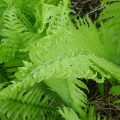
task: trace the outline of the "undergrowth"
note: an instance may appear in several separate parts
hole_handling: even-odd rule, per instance
[[[72,3],[68,0],[0,0],[0,74],[0,119],[3,120],[73,120],[120,120],[120,44],[120,0],[105,0],[96,2],[91,1],[80,1],[82,2],[73,1]]]

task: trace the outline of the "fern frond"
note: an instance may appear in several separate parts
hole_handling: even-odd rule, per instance
[[[2,16],[2,21],[0,35],[1,35],[0,52],[0,63],[4,63],[4,69],[6,73],[6,77],[8,73],[9,74],[8,76],[9,80],[13,79],[15,78],[14,73],[18,70],[17,67],[19,67],[23,65],[22,62],[22,60],[29,60],[27,52],[21,52],[20,50],[26,47],[39,37],[40,39],[41,35],[40,34],[34,33],[32,32],[34,31],[29,24],[29,23],[25,18],[24,20],[25,16],[20,12],[20,10],[14,6],[9,6],[11,7],[7,7]],[[6,78],[7,80],[7,77]]]
[[[65,78],[62,79],[62,76],[66,73],[64,73],[60,75],[59,76],[60,72],[59,74],[59,69],[58,67],[57,69],[55,64],[55,69],[56,69],[55,73],[56,73],[56,77],[53,76],[55,75],[54,73],[52,74],[47,74],[45,73],[49,73],[49,69],[51,72],[51,66],[47,66],[49,67],[44,71],[43,70],[45,69],[41,69],[41,66],[39,70],[38,71],[38,67],[35,71],[34,69],[35,72],[34,73],[32,72],[30,73],[31,75],[25,77],[23,81],[23,78],[21,78],[22,80],[21,82],[15,83],[4,89],[0,93],[2,95],[8,98],[12,98],[11,97],[14,92],[17,94],[19,93],[19,90],[24,89],[29,86],[33,86],[35,83],[39,83],[44,80],[45,80],[45,83],[49,86],[51,90],[57,93],[65,103],[66,104],[70,105],[71,107],[75,108],[76,111],[79,112],[84,115],[84,113],[80,106],[86,107],[85,103],[84,102],[88,101],[86,100],[86,96],[83,92],[78,89],[76,85],[81,86],[79,82],[75,82],[74,80]],[[60,90],[58,85],[61,85],[62,89]],[[62,94],[66,91],[66,95]],[[72,88],[73,93],[69,92],[71,91]],[[32,74],[33,78],[31,78],[31,76]],[[60,82],[60,84],[59,84],[56,82]],[[54,78],[54,79],[51,78],[55,77]],[[41,72],[41,77],[40,75]],[[57,72],[58,70],[58,74]],[[74,104],[73,102],[74,100]],[[78,91],[80,92],[77,92]]]
[[[63,107],[63,108],[59,110],[59,111],[63,117],[64,118],[66,119],[64,120],[80,120],[77,115],[74,111],[75,110],[65,107]]]
[[[63,118],[65,118],[65,120],[100,120],[100,116],[99,113],[97,117],[95,114],[95,111],[93,106],[90,106],[88,114],[86,114],[86,117],[81,119],[80,119],[73,109],[63,106],[63,108],[59,110],[59,111]],[[106,120],[105,116],[104,119],[105,120]]]
[[[64,118],[69,119],[75,119],[71,117],[75,117],[77,119],[82,119],[86,117],[87,107],[87,96],[84,92],[84,90],[89,91],[86,85],[80,80],[85,79],[89,80],[90,79],[94,80],[98,83],[103,83],[105,79],[109,79],[120,81],[120,68],[114,64],[108,61],[111,56],[113,49],[109,52],[107,51],[110,46],[106,44],[108,40],[102,31],[106,31],[107,35],[111,35],[106,30],[113,25],[111,21],[115,22],[113,29],[117,30],[117,39],[115,36],[115,40],[119,39],[118,30],[119,26],[115,26],[120,22],[116,19],[120,16],[117,14],[113,16],[112,13],[107,15],[106,16],[103,10],[103,17],[99,18],[101,22],[105,17],[105,19],[111,17],[108,21],[102,24],[99,30],[100,32],[100,36],[95,26],[89,18],[84,19],[77,22],[77,25],[74,25],[71,21],[69,15],[68,0],[61,1],[61,2],[52,4],[52,0],[46,2],[42,0],[35,0],[35,1],[29,0],[21,1],[13,0],[7,2],[8,6],[6,10],[3,15],[1,34],[2,39],[0,46],[0,61],[5,63],[6,67],[10,67],[14,65],[16,69],[20,65],[21,61],[26,59],[28,62],[24,61],[24,67],[19,68],[19,71],[15,75],[14,80],[7,83],[2,83],[0,87],[0,116],[2,120],[2,118],[15,120],[24,119],[34,120],[38,118],[42,120],[56,120],[60,119],[60,115],[56,108],[62,108],[62,104],[63,105],[71,109],[64,108],[60,112]],[[30,60],[27,53],[25,53],[26,51],[30,51]],[[7,71],[14,71],[15,74],[14,68],[5,70]],[[92,120],[97,119],[93,116],[89,116]],[[24,52],[24,54],[20,53],[20,50]],[[25,7],[22,10],[22,4]],[[110,7],[108,11],[114,8]],[[101,40],[102,36],[105,38]],[[33,3],[36,1],[38,4]],[[30,11],[28,16],[27,12]],[[32,24],[35,27],[31,27]],[[49,90],[49,96],[47,93]],[[72,114],[69,117],[68,114]],[[113,39],[110,38],[112,42]],[[106,41],[102,40],[106,39]]]
[[[0,0],[0,16],[2,16],[7,7],[7,4],[2,0]],[[2,25],[1,20],[2,22],[2,17],[0,17],[0,29],[1,27],[1,23]]]
[[[99,38],[99,34],[98,34],[96,29],[94,25],[93,25],[90,21],[89,26],[86,24],[81,25],[80,29],[75,29],[77,28],[72,25],[72,22],[70,26],[65,25],[67,26],[65,27],[61,26],[60,25],[58,30],[55,30],[55,33],[51,35],[44,37],[34,44],[33,45],[30,50],[30,57],[33,62],[37,65],[44,63],[48,61],[50,61],[57,58],[61,58],[67,56],[72,56],[76,55],[80,53],[88,53],[95,54],[100,56],[104,56],[105,53],[101,42]]]
[[[16,14],[16,10],[15,8],[11,8],[9,9],[4,12],[3,19],[3,23],[1,33],[3,40],[2,38],[2,42],[0,46],[0,61],[6,61],[6,60],[8,61],[14,59],[16,54],[17,54],[18,50],[21,46],[20,47],[21,42],[23,44],[21,40],[22,38],[19,37],[19,34],[25,32],[29,31],[29,29],[17,18]]]
[[[113,86],[110,90],[110,93],[114,95],[120,95],[120,90],[119,92],[120,88],[120,85],[115,85],[117,86]]]
[[[106,5],[106,8],[102,11],[100,15],[99,20],[101,19],[102,20],[108,19],[114,17],[114,18],[120,16],[119,12],[120,10],[119,5],[120,7],[120,0],[106,0],[108,1],[104,0],[101,2],[104,4],[105,4],[109,3],[110,4]],[[113,2],[114,3],[112,3],[112,2]],[[110,2],[111,2],[111,3],[110,3]]]
[[[107,55],[106,53],[106,58],[115,63],[119,65],[120,65],[120,48],[119,50],[120,46],[120,6],[119,8],[120,4],[120,1],[119,0],[116,2],[111,3],[108,7],[104,9],[100,16],[99,21],[103,22],[102,23],[101,26],[99,30],[100,32],[101,40],[104,46],[104,50],[105,48]]]
[[[53,120],[51,119],[54,115],[54,119],[57,120],[57,117],[59,117],[59,113],[58,115],[56,112],[57,107],[59,107],[59,103],[54,99],[52,99],[42,90],[43,88],[43,86],[39,85],[32,87],[34,88],[22,89],[17,93],[13,93],[8,97],[9,96],[5,97],[6,96],[0,94],[0,113],[4,114],[8,119],[12,120],[25,119],[25,120],[27,119],[31,120],[38,119],[44,120],[48,119]],[[55,102],[56,102],[56,104],[52,104]],[[6,94],[8,94],[7,92]],[[16,111],[17,109],[17,113]]]
[[[117,68],[117,70],[115,69],[116,71],[120,73],[120,69],[103,59],[95,56],[89,55],[91,56],[85,55],[79,55],[77,56],[65,58],[62,61],[62,58],[58,60],[48,62],[39,66],[40,67],[35,67],[34,62],[33,65],[29,63],[25,63],[26,65],[26,67],[21,68],[17,75],[18,82],[14,82],[12,83],[14,84],[10,85],[1,91],[0,94],[6,98],[11,98],[13,95],[13,93],[16,93],[16,95],[21,91],[19,90],[23,90],[29,86],[32,86],[36,84],[36,83],[40,83],[43,81],[50,89],[52,91],[59,95],[62,100],[63,100],[64,104],[69,106],[75,110],[76,112],[80,114],[80,116],[85,116],[86,106],[87,101],[86,96],[78,87],[88,89],[78,81],[77,78],[84,78],[96,80],[98,82],[103,82],[104,78],[115,78],[120,80],[120,76],[118,74],[119,78],[114,75],[115,73],[109,69],[106,70],[106,67],[108,67],[104,65],[100,67],[95,66],[94,62],[99,65],[98,61],[100,61],[107,63],[107,65],[114,69],[114,68]],[[99,78],[99,76],[97,76],[97,72],[101,73],[102,78]],[[105,70],[105,71],[103,70],[104,68]]]
[[[4,13],[3,16],[2,25],[2,29],[0,33],[2,37],[1,43],[0,46],[0,62],[12,61],[14,59],[20,59],[20,58],[23,54],[23,58],[21,58],[23,61],[24,57],[24,54],[20,53],[20,51],[19,50],[24,48],[28,46],[28,44],[30,44],[39,37],[40,39],[41,35],[40,34],[34,33],[32,29],[29,25],[29,22],[25,22],[27,21],[24,18],[24,14],[23,16],[21,12],[20,14],[20,10],[19,10],[13,6],[13,7],[8,8]]]
[[[17,9],[15,7],[11,7],[9,8],[4,12],[3,17],[3,30],[7,29],[5,30],[11,30],[11,31],[19,33],[29,31],[29,30],[24,24],[18,17],[17,15],[18,13]]]
[[[52,15],[53,17],[54,10],[55,12],[58,7],[57,5],[59,4],[60,0],[56,1],[50,1],[52,0],[47,1],[41,0],[33,0],[35,1],[30,0],[26,0],[21,2],[19,6],[18,3],[20,2],[16,2],[18,1],[16,0],[14,2],[14,4],[18,4],[17,5],[20,9],[22,12],[34,27],[39,33],[43,32],[46,28],[47,27],[46,25],[51,17]],[[36,3],[38,4],[35,4]],[[20,7],[21,6],[23,7]]]
[[[43,0],[48,4],[58,5],[61,1],[62,2],[66,3],[66,5],[70,3],[70,0]]]
[[[53,11],[53,16],[52,14],[51,18],[49,22],[49,26],[47,30],[47,33],[48,35],[54,33],[60,29],[61,27],[65,27],[71,25],[71,22],[69,17],[69,13],[70,11],[68,7],[65,3],[60,3],[56,9],[56,10]]]

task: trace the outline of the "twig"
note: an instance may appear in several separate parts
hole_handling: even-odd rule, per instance
[[[105,7],[106,6],[95,9],[92,11],[88,13],[88,15],[92,14],[97,11],[101,10],[105,8]]]

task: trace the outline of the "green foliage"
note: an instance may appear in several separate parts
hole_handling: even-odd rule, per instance
[[[120,88],[120,85],[115,85],[117,86],[113,86],[110,90],[110,93],[114,95],[120,95],[120,90],[119,92]]]
[[[91,79],[100,84],[104,84],[104,80],[120,83],[120,79],[119,56],[120,56],[119,43],[120,36],[119,31],[120,24],[119,15],[120,10],[118,6],[120,3],[116,2],[112,4],[102,12],[98,21],[102,26],[98,29],[87,16],[83,19],[77,20],[75,24],[71,21],[69,14],[70,14],[70,7],[69,9],[70,1],[68,0],[34,0],[0,0],[0,16],[1,14],[0,23],[0,107],[0,118],[7,120],[56,120],[60,119],[73,120],[100,120],[100,114],[97,115],[95,108],[93,106],[89,106],[86,93],[90,91],[82,79],[91,80]],[[111,91],[116,92],[116,88],[111,88]],[[116,6],[115,10],[112,9]]]
[[[72,119],[76,120],[80,120],[82,119],[79,119],[78,115],[71,109],[66,107],[62,107],[64,108],[59,110],[59,111],[63,117],[67,120],[74,120]],[[92,106],[90,106],[89,110],[84,119],[83,120],[100,120],[100,115],[98,114],[96,118],[95,112],[95,108]],[[105,120],[106,120],[105,116],[104,119]]]
[[[101,14],[99,18],[99,21],[103,22],[102,23],[100,29],[101,39],[107,54],[108,55],[106,55],[109,60],[119,65],[120,65],[120,40],[119,42],[120,36],[120,30],[119,32],[120,26],[120,11],[119,13],[120,9],[120,1],[118,0],[118,2],[116,2],[112,3],[105,8]],[[111,49],[110,47],[111,45]]]
[[[63,117],[67,120],[74,120],[72,119],[76,120],[80,120],[76,113],[71,109],[66,107],[63,107],[63,110],[60,109],[59,111]]]

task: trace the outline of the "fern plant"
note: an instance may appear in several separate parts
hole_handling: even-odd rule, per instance
[[[81,20],[76,20],[76,24],[72,23],[70,16],[70,0],[35,0],[34,2],[31,0],[0,0],[1,5],[0,8],[0,13],[1,17],[0,22],[0,70],[0,118],[4,120],[56,120],[60,119],[73,120],[96,120],[96,119],[100,120],[100,115],[95,116],[95,111],[93,106],[88,106],[87,96],[85,91],[89,92],[89,89],[81,79],[91,80],[91,79],[98,83],[103,83],[106,79],[112,82],[120,83],[119,52],[119,24],[119,1],[111,4],[102,12],[97,22],[102,26],[98,30],[95,24],[87,16]],[[103,1],[105,5],[107,1]],[[117,11],[113,9],[115,6]],[[111,30],[112,32],[112,38],[111,35]]]

